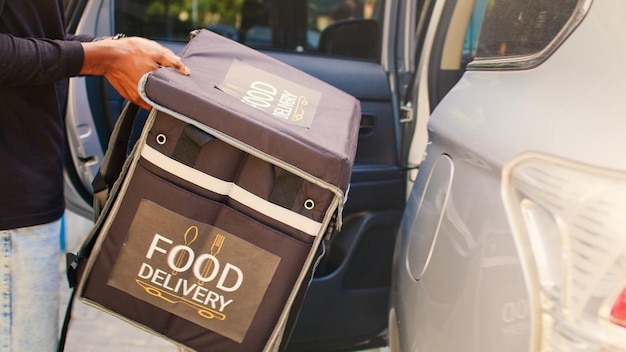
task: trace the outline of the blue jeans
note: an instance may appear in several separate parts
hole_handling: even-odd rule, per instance
[[[48,224],[10,230],[0,230],[0,352],[36,352],[55,351],[57,346],[59,318],[58,319],[59,300],[60,220]]]

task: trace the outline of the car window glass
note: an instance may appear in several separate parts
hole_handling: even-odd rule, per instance
[[[187,41],[192,30],[205,28],[256,49],[285,50],[296,52],[315,52],[327,55],[357,57],[375,59],[379,56],[382,0],[126,0],[117,0],[115,8],[116,31],[132,35],[139,35],[157,40],[178,41]]]
[[[468,26],[464,43],[463,52],[463,63],[466,64],[474,59],[477,53],[478,42],[486,6],[489,0],[476,0]]]
[[[538,53],[548,46],[568,21],[577,5],[578,0],[486,0],[483,23],[478,43],[476,56],[484,58],[519,56]]]

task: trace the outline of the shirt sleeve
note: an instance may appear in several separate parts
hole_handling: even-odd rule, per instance
[[[77,76],[80,72],[84,59],[84,52],[80,41],[66,41],[42,39],[23,38],[15,37],[9,34],[0,33],[0,87],[20,86],[52,83],[62,79]]]

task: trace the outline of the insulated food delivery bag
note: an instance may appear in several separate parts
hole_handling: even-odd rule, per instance
[[[189,350],[204,351],[246,351],[279,350],[289,332],[321,251],[324,234],[333,226],[339,226],[355,155],[360,117],[360,103],[353,97],[325,83],[268,56],[206,30],[196,31],[180,56],[191,71],[191,76],[183,76],[170,68],[162,68],[145,76],[140,86],[141,95],[152,107],[139,139],[128,156],[124,154],[116,171],[114,149],[125,149],[125,134],[134,111],[128,104],[117,123],[101,171],[106,196],[92,232],[73,263],[78,283],[76,292],[79,299]]]

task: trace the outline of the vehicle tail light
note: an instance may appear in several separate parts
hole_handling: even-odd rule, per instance
[[[529,293],[532,321],[531,345],[534,351],[619,351],[626,349],[626,174],[539,154],[533,153],[520,156],[507,165],[503,172],[503,197],[522,263]]]
[[[626,328],[626,289],[623,289],[617,299],[613,304],[610,314],[610,320],[615,324]]]

